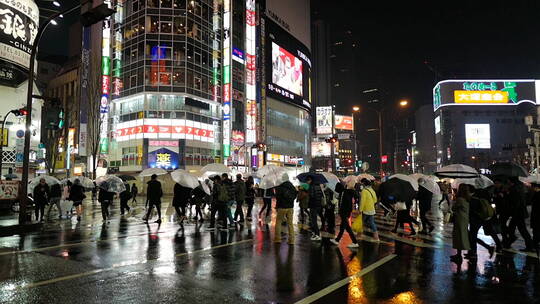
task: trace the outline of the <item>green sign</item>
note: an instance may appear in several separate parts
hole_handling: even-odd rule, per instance
[[[110,75],[111,71],[111,62],[110,57],[104,56],[102,58],[102,75],[106,75],[106,76]]]
[[[119,78],[121,77],[121,61],[117,59],[115,59],[113,65],[113,76]]]
[[[229,84],[230,82],[230,66],[226,66],[224,69],[223,82],[225,84]]]
[[[230,145],[228,144],[224,144],[223,147],[223,153],[224,157],[229,157],[230,155]]]
[[[109,151],[108,146],[108,139],[106,138],[101,138],[100,141],[100,154],[108,154]]]

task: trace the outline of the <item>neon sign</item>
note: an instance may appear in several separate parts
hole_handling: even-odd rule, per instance
[[[247,0],[246,3],[246,62],[246,111],[246,143],[253,143],[257,142],[257,136],[256,128],[257,124],[256,81],[256,16],[255,0]]]
[[[223,155],[225,159],[230,156],[231,128],[231,85],[230,78],[232,61],[231,63],[231,50],[232,46],[231,37],[231,29],[232,17],[231,10],[232,6],[230,0],[226,0],[223,4],[223,53],[223,125]]]

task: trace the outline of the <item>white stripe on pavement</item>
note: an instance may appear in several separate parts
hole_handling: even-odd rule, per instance
[[[351,276],[345,278],[317,292],[301,300],[294,303],[296,304],[306,304],[311,303],[350,283],[353,278],[357,278],[361,277],[393,259],[398,256],[394,254],[391,254],[387,256],[370,265],[363,269],[359,272]]]

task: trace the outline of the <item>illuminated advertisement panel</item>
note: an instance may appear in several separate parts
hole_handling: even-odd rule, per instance
[[[332,134],[333,130],[332,125],[332,115],[333,111],[331,106],[326,106],[324,107],[317,107],[316,110],[316,130],[317,134],[321,135],[324,134]]]
[[[266,78],[266,87],[268,96],[301,106],[307,109],[311,109],[311,96],[310,92],[311,72],[311,65],[310,52],[303,44],[272,21],[265,18],[266,44],[266,74],[270,76]]]
[[[331,155],[331,145],[330,143],[322,142],[312,142],[311,145],[312,157],[330,157]]]
[[[179,168],[179,155],[178,153],[165,148],[162,148],[155,151],[148,153],[148,166],[151,168],[161,168],[167,170],[173,170]]]
[[[103,21],[102,38],[102,86],[103,90],[100,102],[100,118],[102,122],[101,124],[100,137],[100,154],[106,155],[109,151],[108,134],[109,102],[111,82],[110,75],[111,77],[111,18],[109,17]],[[104,0],[103,2],[108,5],[109,8],[112,8],[110,0]]]
[[[466,149],[491,149],[490,136],[490,124],[465,124],[466,144]]]
[[[515,105],[524,102],[538,104],[538,80],[446,80],[440,82],[434,87],[433,91],[434,111],[443,106],[458,105]]]
[[[353,123],[353,117],[351,116],[335,115],[335,129],[353,131],[354,128]]]
[[[257,123],[257,106],[256,102],[257,98],[256,93],[257,86],[256,85],[256,64],[257,60],[256,55],[256,9],[254,0],[246,0],[246,41],[245,39],[246,46],[246,82],[245,80],[246,89],[246,143],[252,144],[257,141],[257,133],[256,129]],[[236,52],[233,51],[233,55],[241,53],[235,49]]]
[[[225,0],[223,4],[223,78],[223,154],[225,161],[230,156],[231,128],[231,81],[230,77],[232,64],[231,59],[232,46],[231,37],[231,0]]]

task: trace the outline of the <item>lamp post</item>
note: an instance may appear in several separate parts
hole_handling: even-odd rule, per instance
[[[378,119],[379,143],[379,173],[381,177],[381,179],[384,174],[382,157],[383,155],[383,112],[388,108],[386,107],[380,109],[372,108],[374,107],[365,106],[365,108],[373,111],[377,113]],[[401,100],[399,103],[399,107],[403,108],[408,106],[409,102],[406,100]],[[353,106],[353,112],[360,112],[361,108],[360,106]]]
[[[84,5],[92,3],[93,0],[84,0],[74,6],[61,12],[57,12],[49,17],[40,25],[36,34],[34,42],[31,48],[31,52],[29,60],[28,84],[26,106],[27,111],[24,141],[23,162],[23,169],[21,181],[21,190],[19,218],[19,223],[23,225],[26,221],[26,209],[28,197],[27,187],[29,176],[29,165],[30,143],[31,135],[29,131],[31,126],[32,114],[33,88],[33,84],[35,76],[35,61],[37,54],[37,49],[43,35],[49,24],[53,23],[54,19],[63,16],[80,9]],[[88,26],[98,22],[112,15],[114,11],[108,8],[106,4],[101,4],[91,9],[87,12],[81,15],[83,26]]]

